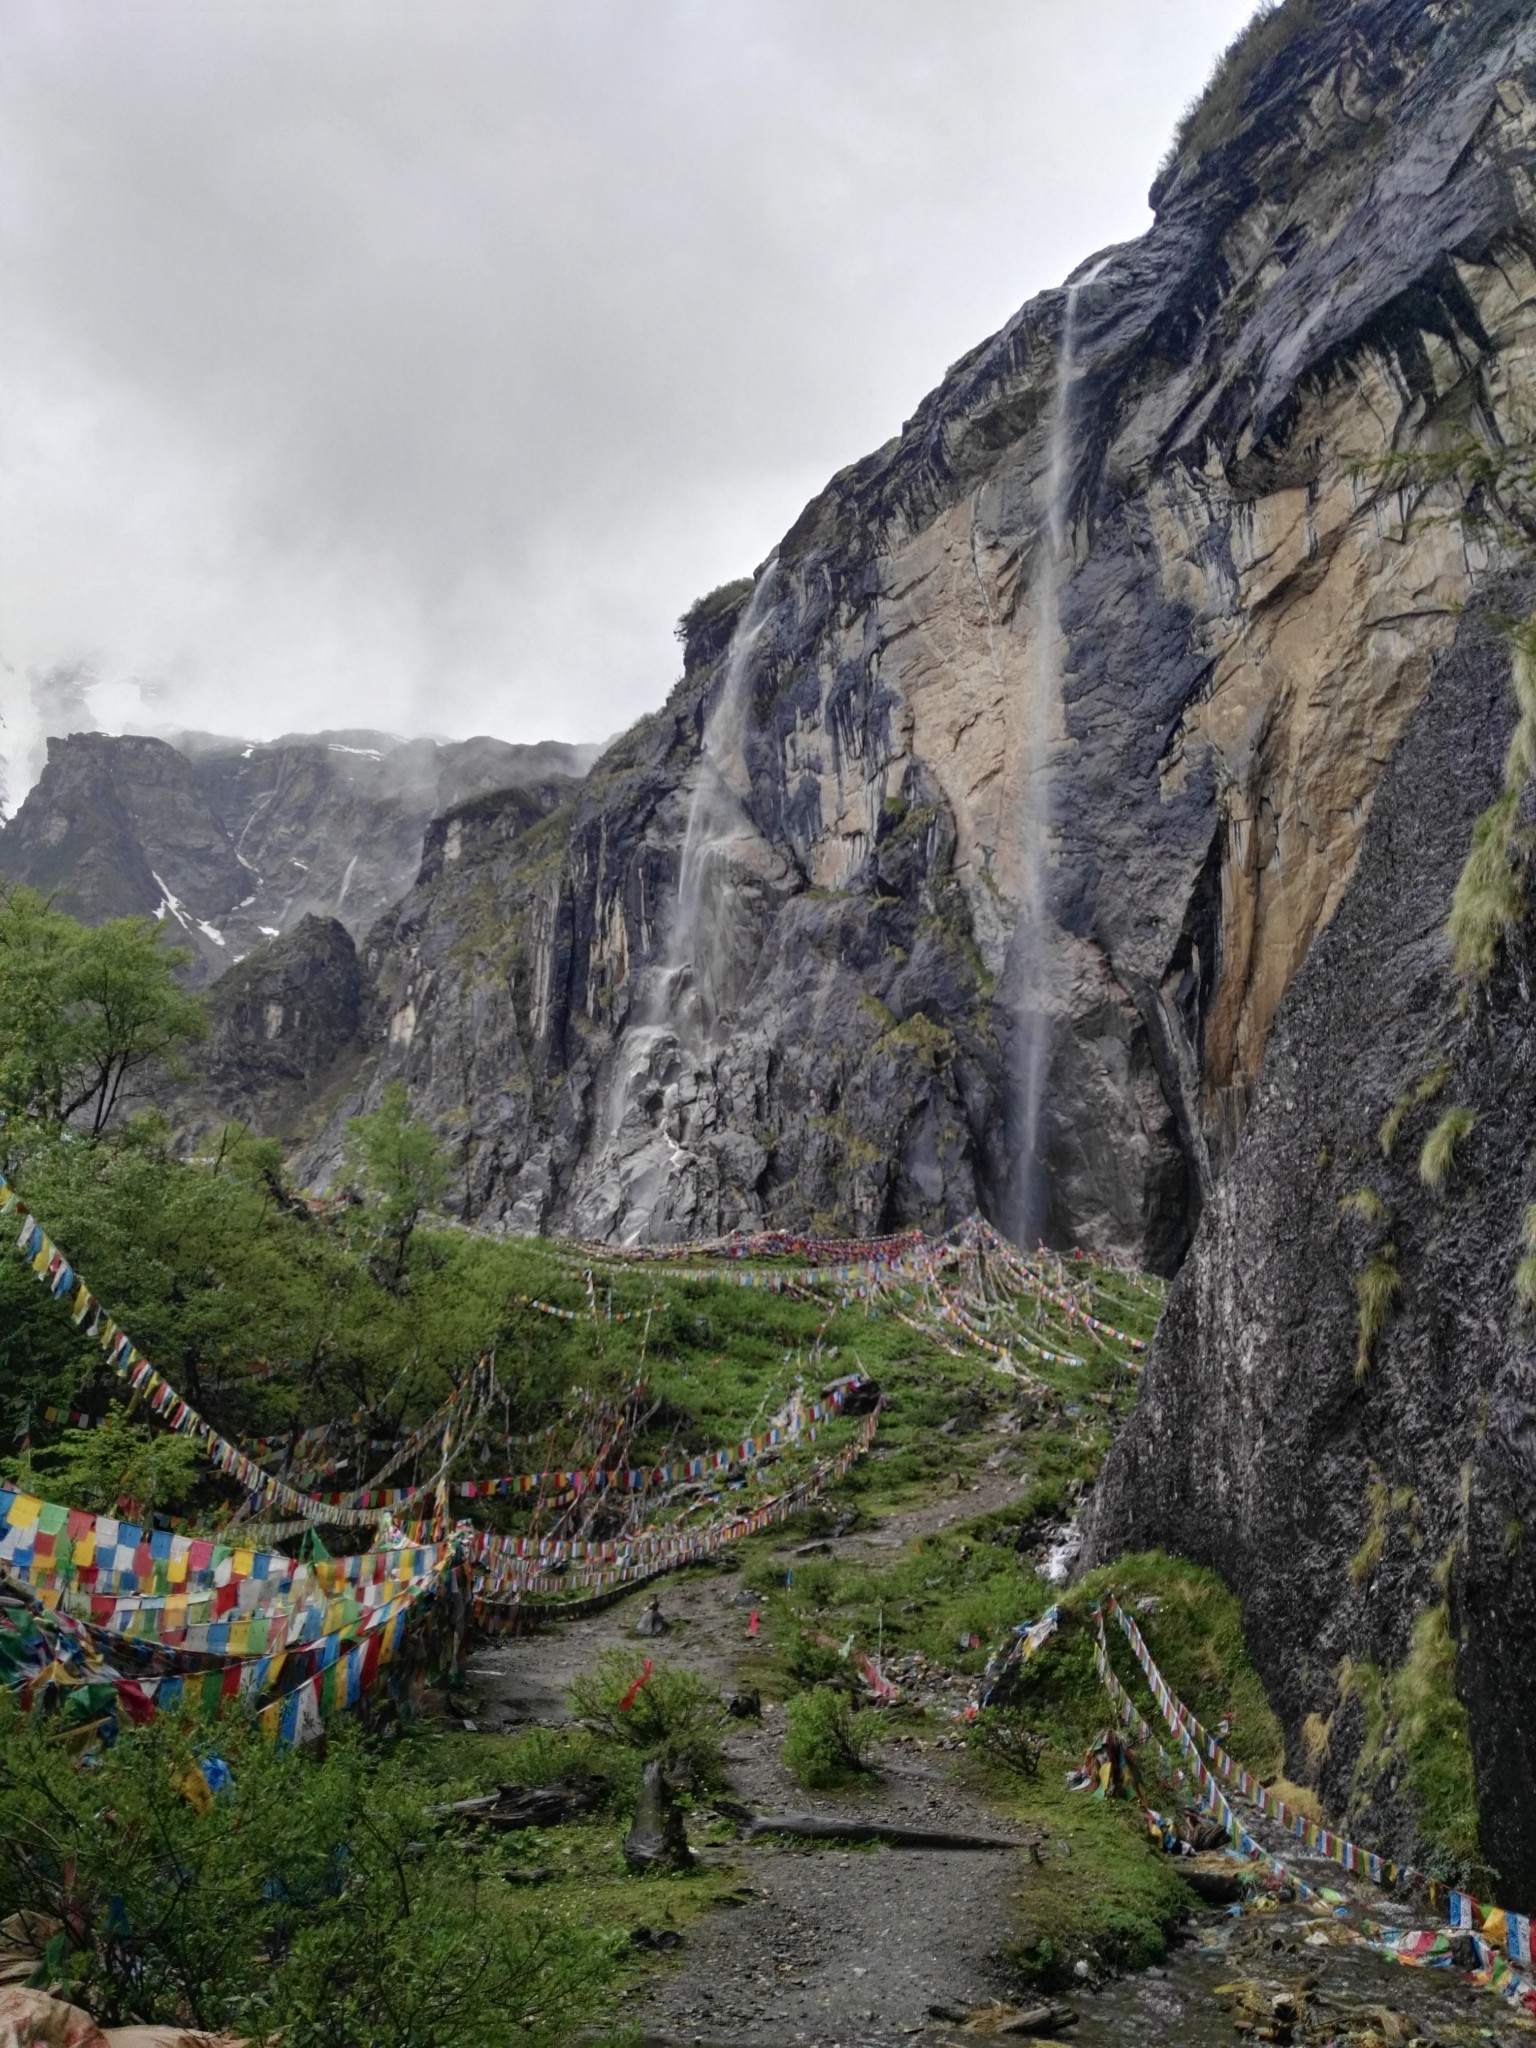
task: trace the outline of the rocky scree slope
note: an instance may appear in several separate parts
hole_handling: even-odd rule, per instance
[[[1173,1270],[1239,1138],[1278,1003],[1348,884],[1380,776],[1488,559],[1464,541],[1446,488],[1422,505],[1383,474],[1387,455],[1467,430],[1506,433],[1536,345],[1536,29],[1527,6],[1495,0],[1290,0],[1218,84],[1158,188],[1150,233],[1079,274],[1074,379],[1060,388],[1067,293],[1045,293],[952,370],[892,443],[831,481],[755,579],[691,614],[684,676],[667,705],[616,744],[563,813],[528,828],[483,806],[448,823],[407,902],[366,943],[384,1023],[362,1099],[398,1075],[460,1153],[465,1213],[503,1226],[658,1239],[763,1223],[941,1224],[978,1204],[1005,1219],[1020,1212],[1015,1036],[1025,969],[1015,943],[1041,807],[1049,827],[1047,957],[1034,988],[1053,1024],[1044,1110],[1049,1234]],[[1059,578],[1044,576],[1053,513],[1066,536]],[[1065,407],[1065,463],[1053,487],[1050,438]],[[335,1159],[339,1122],[309,1156]]]
[[[1441,662],[1378,790],[1350,887],[1282,1002],[1247,1125],[1169,1298],[1133,1416],[1106,1463],[1090,1518],[1090,1557],[1158,1544],[1217,1567],[1241,1597],[1248,1645],[1289,1735],[1292,1774],[1318,1783],[1331,1812],[1350,1814],[1358,1839],[1453,1873],[1469,1816],[1458,1813],[1454,1763],[1464,1709],[1475,1763],[1481,1846],[1501,1903],[1536,1910],[1536,1642],[1528,1622],[1536,1596],[1536,1324],[1514,1289],[1525,1209],[1536,1197],[1531,1108],[1536,1098],[1536,913],[1510,933],[1487,985],[1465,992],[1454,971],[1445,925],[1477,817],[1499,792],[1515,714],[1508,639],[1475,613]],[[1536,577],[1489,594],[1517,617],[1536,613]],[[1424,1149],[1435,1129],[1464,1133],[1443,1158]]]
[[[164,915],[193,954],[195,978],[206,980],[310,915],[333,917],[356,937],[405,892],[418,868],[423,831],[433,814],[484,791],[585,773],[598,749],[548,743],[523,747],[484,737],[450,744],[343,730],[252,744],[189,732],[172,743],[156,738],[83,733],[50,740],[44,773],[0,835],[0,875],[47,890],[63,908],[91,923],[129,914]]]

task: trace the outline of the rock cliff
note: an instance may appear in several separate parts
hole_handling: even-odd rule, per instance
[[[754,578],[691,614],[684,676],[665,708],[618,742],[559,819],[524,830],[515,807],[451,818],[402,911],[373,928],[364,951],[388,1014],[369,1088],[398,1073],[462,1153],[466,1210],[507,1226],[660,1237],[772,1222],[941,1223],[978,1202],[1004,1219],[1173,1270],[1239,1138],[1280,999],[1347,888],[1381,776],[1487,559],[1464,541],[1447,489],[1417,498],[1385,467],[1393,454],[1463,430],[1509,432],[1536,346],[1536,25],[1515,0],[1290,0],[1225,70],[1155,191],[1156,225],[1036,301],[958,364],[887,447],[833,479]]]
[[[249,744],[189,732],[172,744],[156,738],[82,733],[50,740],[44,773],[0,835],[0,874],[51,892],[61,907],[90,922],[131,914],[163,916],[193,953],[196,978],[208,979],[310,915],[333,916],[358,936],[410,886],[427,822],[445,807],[487,790],[585,773],[598,749],[550,744],[518,746],[488,738],[446,744],[366,732],[334,732]]]
[[[185,1076],[167,1106],[189,1139],[198,1140],[233,1119],[264,1135],[291,1144],[300,1139],[313,1112],[353,1078],[364,1047],[365,988],[353,939],[339,920],[310,915],[227,970],[211,987],[208,997],[209,1038],[187,1055]]]
[[[1101,1476],[1090,1525],[1091,1556],[1159,1544],[1217,1567],[1241,1596],[1250,1647],[1292,1741],[1292,1774],[1321,1783],[1330,1812],[1352,1814],[1363,1840],[1455,1873],[1455,1857],[1435,1856],[1434,1730],[1423,1724],[1424,1701],[1455,1714],[1452,1680],[1469,1717],[1485,1856],[1497,1871],[1500,1902],[1536,1908],[1536,1649],[1527,1620],[1536,1591],[1536,1554],[1526,1534],[1536,1496],[1536,1344],[1514,1287],[1525,1208],[1536,1194],[1531,1146],[1536,1080],[1536,916],[1509,935],[1488,985],[1463,999],[1444,929],[1477,816],[1498,794],[1515,714],[1508,640],[1481,615],[1470,615],[1382,776],[1350,886],[1282,1001],[1247,1124],[1169,1299],[1133,1417]],[[1469,1123],[1437,1180],[1426,1139]],[[1536,580],[1491,594],[1521,616],[1536,610]]]

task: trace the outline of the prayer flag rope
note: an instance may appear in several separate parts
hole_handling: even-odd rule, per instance
[[[776,1426],[729,1447],[658,1466],[614,1468],[557,1468],[525,1474],[453,1482],[448,1490],[457,1498],[472,1499],[541,1492],[563,1494],[596,1491],[644,1491],[654,1487],[665,1487],[754,1464],[773,1451],[813,1441],[827,1422],[841,1413],[847,1395],[840,1389],[825,1401],[802,1408],[803,1423]],[[430,1485],[392,1490],[366,1489],[355,1494],[320,1494],[321,1501],[354,1503],[372,1508],[395,1508],[432,1489]]]
[[[519,1604],[527,1593],[548,1595],[578,1586],[589,1592],[642,1581],[696,1562],[736,1541],[788,1519],[842,1477],[872,1445],[881,1412],[878,1407],[865,1417],[855,1438],[783,1494],[749,1512],[690,1531],[658,1532],[648,1538],[632,1539],[626,1554],[614,1563],[593,1561],[559,1574],[540,1568],[525,1569],[519,1560],[499,1563],[485,1536],[477,1539],[477,1554],[484,1568],[474,1580],[475,1613],[487,1625],[494,1625],[493,1608]]]
[[[258,1724],[278,1742],[303,1741],[319,1731],[319,1716],[334,1706],[356,1702],[395,1655],[413,1609],[437,1592],[440,1574],[396,1591],[388,1603],[297,1649],[277,1648],[235,1660],[195,1655],[163,1646],[121,1642],[109,1632],[47,1607],[22,1589],[29,1611],[0,1607],[0,1666],[24,1706],[31,1706],[40,1685],[51,1685],[82,1696],[73,1718],[94,1718],[117,1709],[136,1722],[163,1710],[190,1705],[214,1712],[235,1698],[257,1709]],[[109,1656],[138,1666],[136,1676],[115,1669]],[[265,1705],[258,1704],[282,1680],[289,1690]]]
[[[5,1179],[0,1175],[0,1216],[22,1219],[16,1247],[55,1299],[69,1302],[74,1323],[97,1341],[111,1369],[146,1399],[152,1410],[173,1428],[202,1441],[215,1468],[235,1479],[248,1493],[256,1494],[307,1519],[314,1519],[314,1502],[306,1495],[276,1479],[210,1425],[145,1358],[119,1324],[108,1315],[64,1255],[48,1237]]]
[[[242,1598],[255,1606],[263,1591],[313,1586],[333,1592],[343,1586],[405,1581],[435,1571],[445,1553],[441,1546],[399,1544],[345,1557],[303,1562],[238,1541],[189,1536],[145,1527],[113,1516],[96,1515],[0,1487],[0,1567],[30,1579],[40,1575],[80,1593],[117,1603],[129,1598],[215,1594],[231,1608]]]
[[[1243,1829],[1217,1780],[1218,1774],[1269,1818],[1289,1828],[1309,1850],[1384,1888],[1400,1883],[1426,1889],[1432,1906],[1438,1896],[1448,1896],[1450,1928],[1473,1934],[1483,1966],[1473,1977],[1536,2016],[1536,1987],[1509,1968],[1511,1962],[1531,1966],[1532,1919],[1482,1902],[1361,1847],[1273,1797],[1202,1725],[1166,1683],[1134,1621],[1110,1594],[1105,1600],[1143,1672],[1163,1717],[1191,1768],[1192,1778],[1241,1851],[1267,1861],[1308,1897],[1321,1896]],[[1449,1957],[1449,1943],[1431,1931],[1402,1929],[1367,1918],[1361,1923],[1373,1942],[1407,1963]],[[1101,1614],[1096,1609],[1097,1661],[1100,1674],[1125,1719],[1148,1741],[1153,1733],[1121,1685],[1110,1664]],[[1498,1956],[1492,1944],[1504,1941],[1508,1960]]]
[[[613,1264],[673,1263],[698,1258],[740,1259],[745,1258],[799,1257],[850,1264],[879,1264],[925,1244],[925,1233],[917,1228],[876,1238],[838,1238],[777,1231],[732,1234],[713,1240],[670,1245],[625,1247],[621,1254],[612,1245],[590,1242],[577,1247],[589,1260]]]

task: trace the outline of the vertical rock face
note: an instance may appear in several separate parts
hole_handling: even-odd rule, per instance
[[[338,918],[356,937],[406,891],[419,864],[422,833],[435,812],[486,790],[583,774],[599,750],[551,743],[522,747],[491,739],[446,743],[342,731],[249,745],[192,732],[172,743],[152,738],[84,733],[50,741],[44,774],[0,836],[0,873],[50,892],[61,907],[91,923],[123,915],[163,916],[192,953],[195,978],[208,979],[311,914]]]
[[[364,1013],[364,987],[353,939],[337,920],[307,916],[289,931],[232,967],[214,985],[208,997],[209,1037],[189,1058],[190,1071],[176,1103],[179,1121],[191,1132],[234,1119],[268,1136],[291,1141],[301,1132],[307,1114],[333,1084],[350,1078],[362,1051],[360,1031]]]
[[[1512,1286],[1526,1206],[1536,1195],[1531,1146],[1536,1080],[1536,920],[1511,934],[1491,981],[1463,1006],[1444,928],[1477,815],[1498,794],[1514,716],[1508,643],[1484,618],[1471,616],[1435,676],[1378,788],[1358,863],[1335,918],[1313,947],[1280,1007],[1246,1129],[1170,1296],[1134,1414],[1099,1483],[1088,1539],[1091,1557],[1159,1544],[1217,1567],[1241,1595],[1250,1648],[1291,1735],[1294,1773],[1320,1778],[1331,1812],[1352,1811],[1362,1840],[1417,1858],[1423,1809],[1402,1709],[1371,1725],[1369,1675],[1401,1672],[1441,1622],[1448,1631],[1477,1767],[1483,1853],[1498,1872],[1500,1901],[1536,1907],[1536,1642],[1530,1629],[1536,1561],[1526,1530],[1536,1499],[1536,1347]],[[1420,1156],[1431,1129],[1455,1108],[1474,1119],[1438,1185],[1425,1185]],[[1360,1284],[1368,1269],[1389,1273],[1382,1326],[1362,1355]],[[1520,616],[1536,611],[1536,581],[1496,589],[1491,601]]]
[[[977,1201],[1006,1216],[1020,1171],[1008,1076],[1021,994],[1015,945],[1026,858],[1044,806],[1051,1062],[1044,1091],[1050,1232],[1173,1269],[1238,1139],[1280,998],[1346,889],[1379,780],[1479,572],[1447,500],[1416,501],[1394,483],[1389,456],[1462,427],[1508,432],[1536,354],[1536,29],[1525,6],[1492,0],[1316,0],[1259,40],[1200,116],[1201,139],[1161,180],[1154,229],[1081,274],[1072,385],[1059,388],[1063,293],[1045,294],[954,368],[892,443],[831,481],[749,588],[698,609],[673,700],[613,748],[574,804],[562,847],[536,833],[526,883],[510,840],[493,854],[507,927],[493,945],[455,944],[470,869],[424,881],[368,951],[397,1005],[376,1080],[399,1071],[465,1152],[465,1204],[485,1220],[635,1238],[834,1218],[850,1228],[942,1222]],[[709,932],[674,929],[685,846],[701,778],[714,773],[739,795],[738,813],[712,849]],[[444,1062],[433,1041],[488,1004],[515,1018],[514,1085],[491,1060]],[[1047,620],[1038,599],[1052,423],[1065,403],[1071,416],[1060,503],[1066,546]],[[705,1038],[682,1027],[719,953],[730,997]],[[1029,711],[1042,658],[1057,680],[1044,732]],[[722,760],[716,740],[727,685],[743,697]]]

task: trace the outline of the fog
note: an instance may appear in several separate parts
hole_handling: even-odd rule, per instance
[[[323,726],[578,740],[602,739],[663,698],[678,669],[673,622],[694,596],[758,563],[829,474],[889,437],[949,363],[1097,247],[1143,231],[1146,191],[1179,113],[1250,10],[1250,0],[464,0],[195,0],[0,0],[0,250],[7,284],[0,336],[0,742],[14,804],[48,730],[203,727],[255,738]]]

